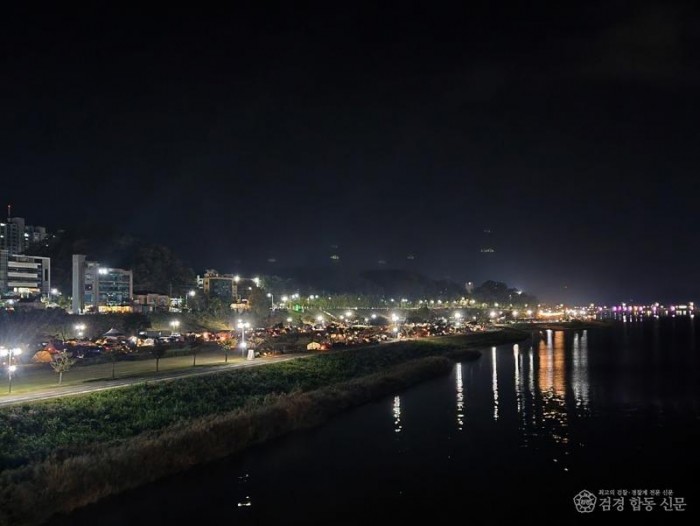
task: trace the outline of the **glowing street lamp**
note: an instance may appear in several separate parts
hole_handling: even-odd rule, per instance
[[[9,386],[8,393],[11,393],[13,373],[15,372],[17,367],[13,363],[13,357],[18,355],[22,353],[21,348],[14,348],[8,349],[4,347],[0,347],[0,357],[8,357],[8,372]]]
[[[169,324],[171,327],[171,331],[173,332],[177,332],[178,327],[179,329],[180,324],[179,320],[171,320]]]
[[[245,352],[247,348],[247,343],[245,340],[245,332],[247,328],[251,325],[247,322],[243,322],[242,320],[238,320],[238,327],[241,331],[241,341],[239,345],[240,345],[242,352],[242,357],[245,358]]]
[[[395,325],[392,329],[393,334],[394,332],[395,337],[398,337],[399,333],[399,328],[398,326],[399,316],[395,313],[391,315],[391,319]]]
[[[76,331],[79,338],[83,338],[84,334],[85,329],[86,331],[86,326],[84,323],[80,323],[73,326]]]
[[[273,311],[274,311],[274,295],[271,293],[267,293],[267,297],[271,298],[271,305],[270,310]]]
[[[185,307],[189,306],[188,305],[188,298],[194,298],[196,294],[196,291],[194,290],[189,290],[185,296]]]

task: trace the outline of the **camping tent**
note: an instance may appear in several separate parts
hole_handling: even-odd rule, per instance
[[[322,347],[320,343],[313,341],[306,345],[307,350],[318,350]]]

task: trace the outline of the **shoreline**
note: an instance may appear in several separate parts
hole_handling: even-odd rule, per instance
[[[457,337],[442,337],[429,342],[413,341],[343,352],[330,359],[325,355],[300,360],[306,368],[326,364],[356,367],[361,372],[343,381],[329,381],[306,390],[297,386],[284,393],[270,393],[236,409],[187,419],[167,426],[151,429],[102,447],[93,445],[80,452],[59,449],[54,453],[0,473],[0,524],[39,524],[60,513],[64,514],[100,499],[233,454],[294,431],[320,425],[341,412],[364,404],[449,372],[457,361],[478,359],[482,354],[476,349],[527,339],[527,332],[504,329],[497,332]],[[271,365],[254,372],[258,381],[270,375],[279,375],[284,371]],[[245,377],[232,371],[231,378],[243,381]],[[379,359],[392,361],[387,368]],[[36,497],[41,497],[42,505],[36,506]],[[169,384],[174,387],[188,379]],[[41,403],[27,405],[40,409]],[[55,402],[43,405],[61,405]],[[319,380],[312,377],[311,384]]]
[[[515,329],[530,332],[537,332],[543,330],[568,331],[573,330],[599,329],[603,329],[612,327],[613,322],[596,320],[582,321],[561,322],[519,323],[511,325]]]

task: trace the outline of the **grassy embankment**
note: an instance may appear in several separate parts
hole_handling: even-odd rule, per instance
[[[523,339],[526,335],[518,331],[501,332],[403,342],[332,353],[261,367],[222,372],[215,375],[153,384],[144,383],[133,387],[83,396],[11,407],[0,412],[0,524],[38,524],[57,512],[66,512],[110,494],[132,488],[204,462],[208,462],[292,431],[317,425],[344,410],[393,393],[424,380],[450,371],[454,359],[465,360],[479,358],[475,348]]]

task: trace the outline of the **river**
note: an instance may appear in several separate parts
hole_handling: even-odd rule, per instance
[[[616,328],[574,331],[543,331],[520,343],[485,349],[479,361],[457,364],[450,374],[343,414],[319,428],[293,434],[235,456],[105,500],[51,521],[51,526],[165,524],[391,524],[422,519],[430,524],[499,524],[511,519],[563,523],[579,520],[616,520],[624,516],[675,522],[688,520],[700,505],[698,474],[700,463],[700,366],[697,348],[698,322],[686,317],[619,324]],[[590,492],[576,502],[591,513],[578,512],[573,498],[583,490]]]

